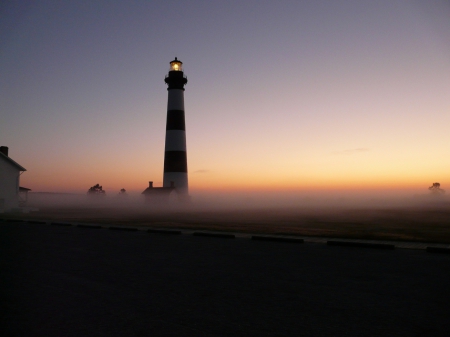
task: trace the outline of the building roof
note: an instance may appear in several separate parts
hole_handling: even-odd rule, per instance
[[[141,193],[141,194],[148,195],[168,195],[171,191],[175,189],[174,187],[148,187],[148,188]]]
[[[20,171],[26,171],[26,169],[17,163],[8,156],[0,152],[0,158],[1,158],[17,168]]]

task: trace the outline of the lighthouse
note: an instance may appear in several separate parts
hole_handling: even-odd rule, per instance
[[[164,164],[163,187],[174,187],[179,197],[184,198],[188,197],[187,155],[186,150],[186,133],[185,122],[184,99],[184,86],[187,82],[187,78],[183,75],[182,62],[176,58],[170,62],[170,69],[168,74],[165,78],[165,82],[168,86],[168,94],[167,115],[166,128],[165,149]]]

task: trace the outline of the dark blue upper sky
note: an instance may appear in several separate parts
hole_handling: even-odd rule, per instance
[[[167,91],[163,79],[174,56],[182,60],[189,82],[186,87],[186,112],[190,179],[192,187],[264,186],[367,186],[388,185],[396,181],[403,187],[437,179],[450,182],[449,139],[450,37],[450,4],[445,0],[417,1],[399,0],[367,1],[47,1],[2,1],[0,5],[0,141],[11,148],[11,155],[29,171],[22,179],[36,189],[75,189],[83,182],[102,182],[104,186],[139,188],[140,181],[161,180]]]

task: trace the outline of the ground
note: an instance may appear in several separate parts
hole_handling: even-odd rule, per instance
[[[0,333],[4,336],[259,336],[447,336],[450,326],[448,319],[450,254],[430,254],[423,250],[399,249],[392,250],[340,247],[309,243],[264,242],[240,238],[199,237],[185,234],[171,235],[137,231],[131,232],[97,228],[3,221],[0,225],[0,296],[1,300]]]

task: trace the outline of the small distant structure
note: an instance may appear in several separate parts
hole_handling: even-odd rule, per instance
[[[445,193],[445,190],[441,189],[440,186],[441,186],[440,183],[436,182],[435,181],[428,189],[435,195],[441,195]]]
[[[167,201],[171,192],[175,189],[175,185],[173,181],[170,182],[170,187],[154,187],[153,185],[153,181],[149,181],[149,187],[145,189],[142,193],[145,197],[146,202],[156,202]]]
[[[28,199],[28,192],[32,190],[31,189],[23,187],[19,187],[19,207],[25,207],[27,203]]]
[[[120,193],[116,195],[120,198],[123,198],[128,197],[128,194],[126,189],[122,188],[121,188],[119,192]]]
[[[8,146],[0,146],[0,212],[19,211],[23,211],[18,207],[23,207],[26,205],[27,197],[27,192],[31,190],[20,186],[20,177],[22,173],[26,171],[26,169],[10,158],[8,154],[9,150]]]
[[[87,193],[88,195],[92,195],[105,196],[106,191],[103,190],[102,186],[98,185],[100,184],[93,185],[95,186],[90,187]]]

